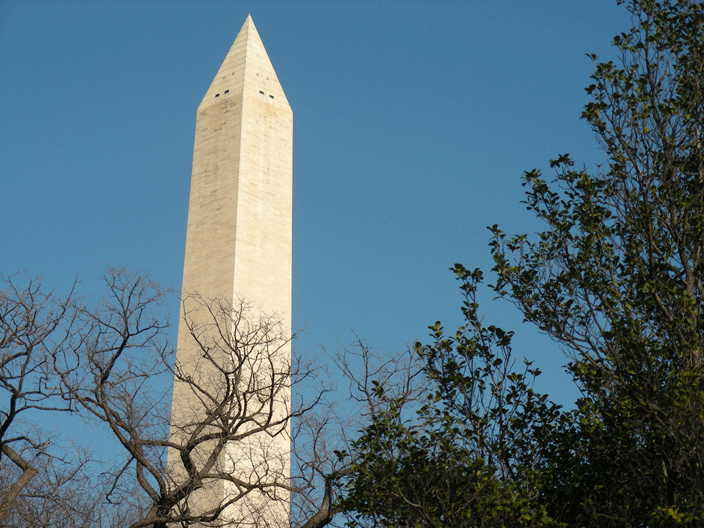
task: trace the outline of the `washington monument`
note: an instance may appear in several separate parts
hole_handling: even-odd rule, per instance
[[[290,355],[292,235],[292,158],[293,114],[252,19],[248,16],[197,110],[182,292],[184,297],[179,324],[177,362],[172,411],[172,439],[184,448],[169,450],[168,468],[172,485],[197,489],[179,507],[217,525],[284,528],[289,522],[290,439],[288,421],[290,413]]]

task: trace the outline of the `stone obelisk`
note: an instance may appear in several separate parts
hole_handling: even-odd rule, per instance
[[[184,296],[178,335],[177,365],[202,383],[207,383],[202,348],[194,344],[193,327],[184,323],[184,315],[207,332],[209,316],[203,306],[213,302],[232,306],[235,312],[243,301],[248,305],[246,325],[257,326],[260,314],[276,317],[281,323],[285,343],[290,339],[292,240],[292,159],[293,113],[252,20],[249,15],[198,108],[197,115],[182,291]],[[290,439],[287,426],[277,427],[260,434],[230,442],[219,464],[244,482],[280,483],[287,484],[290,472]],[[288,526],[288,493],[280,487],[263,492],[253,491],[234,503],[220,516],[219,523],[231,519],[236,526]],[[175,381],[172,413],[172,435],[181,439],[192,430],[204,408],[203,397],[182,381]],[[188,508],[207,509],[242,493],[243,488],[224,480],[210,482]],[[272,405],[274,421],[290,412],[290,389],[289,385],[279,391]],[[169,472],[176,486],[186,470],[173,448],[169,453]],[[274,369],[290,366],[290,347],[286,344],[272,352]],[[252,396],[244,385],[233,404],[240,405]],[[266,371],[260,359],[250,363],[249,369]],[[237,432],[242,433],[261,422],[255,418],[250,425],[243,424]],[[213,385],[211,394],[219,394],[225,389]],[[207,456],[206,444],[202,451]]]

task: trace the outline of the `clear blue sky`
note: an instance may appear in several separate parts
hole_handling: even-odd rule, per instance
[[[48,286],[64,291],[76,275],[84,281],[83,293],[97,292],[95,279],[109,263],[147,272],[164,285],[180,288],[196,108],[245,19],[250,12],[294,111],[294,329],[306,329],[295,346],[298,354],[313,356],[355,339],[352,331],[380,349],[396,350],[427,334],[426,327],[440,318],[452,330],[459,322],[460,294],[448,269],[454,262],[491,269],[486,226],[497,223],[510,234],[540,229],[520,203],[522,171],[538,167],[549,173],[548,160],[567,151],[590,168],[604,159],[580,115],[592,65],[585,52],[612,58],[611,38],[630,24],[627,13],[612,0],[527,0],[390,2],[296,1],[274,2],[5,0],[0,5],[0,274],[7,275],[19,270],[44,277]],[[564,403],[576,396],[561,368],[566,361],[554,343],[523,326],[515,308],[486,294],[486,320],[518,331],[515,354],[535,359],[546,373],[539,387]]]

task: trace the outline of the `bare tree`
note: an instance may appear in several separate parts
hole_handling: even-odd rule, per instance
[[[36,417],[39,411],[67,411],[71,406],[61,399],[51,369],[52,353],[73,346],[74,326],[76,315],[73,292],[63,298],[57,297],[53,292],[44,293],[41,288],[41,280],[27,278],[21,286],[22,278],[15,276],[2,280],[4,287],[0,292],[0,466],[3,475],[0,487],[0,525],[32,479],[40,472],[35,461],[41,456],[50,456],[49,435],[43,432],[29,420],[29,416]]]
[[[427,378],[422,376],[422,368],[418,357],[410,347],[395,354],[376,350],[358,337],[356,342],[333,353],[323,353],[330,359],[326,372],[328,380],[338,380],[338,385],[327,392],[328,399],[296,422],[293,455],[297,468],[294,479],[296,517],[291,524],[303,528],[321,528],[329,525],[346,527],[349,519],[341,500],[345,494],[345,478],[352,473],[357,457],[352,444],[358,432],[369,425],[372,417],[387,410],[391,400],[414,410],[414,402],[422,401],[429,387]]]
[[[177,516],[189,522],[210,522],[214,525],[227,525],[238,518],[242,526],[280,526],[288,521],[290,457],[290,419],[306,411],[305,407],[293,410],[291,404],[291,379],[305,373],[292,368],[290,356],[290,339],[278,318],[264,314],[242,301],[235,306],[221,300],[205,300],[196,295],[184,299],[183,321],[193,345],[189,354],[180,354],[175,371],[174,401],[183,406],[173,412],[169,459],[173,481],[171,491]],[[208,501],[194,491],[220,488],[208,492]],[[184,401],[191,402],[185,409]]]
[[[33,465],[38,471],[37,477],[31,480],[11,507],[1,526],[17,528],[22,527],[67,528],[125,526],[117,516],[125,512],[103,508],[105,492],[104,485],[100,481],[99,467],[82,448],[62,439],[52,439],[51,445],[53,456],[38,456],[33,461]],[[3,468],[0,472],[0,488],[7,488],[6,480],[15,478],[17,471],[12,472],[12,468]]]
[[[289,497],[294,503],[292,526],[323,528],[340,514],[339,480],[353,465],[347,434],[358,430],[385,398],[414,399],[419,389],[411,355],[389,357],[374,352],[362,342],[330,359],[333,377],[349,381],[342,389],[344,402],[322,401],[331,384],[316,378],[317,372],[310,364],[291,363],[290,340],[279,320],[241,301],[237,305],[192,295],[183,299],[182,321],[189,353],[176,355],[163,305],[171,293],[137,273],[111,269],[105,275],[108,294],[95,306],[81,305],[72,295],[64,299],[42,293],[38,282],[30,280],[26,288],[11,286],[0,296],[1,338],[0,388],[7,394],[1,416],[0,445],[4,458],[0,460],[0,526],[30,526],[73,528],[77,526],[151,528],[199,526],[280,526],[289,524]],[[101,454],[112,462],[96,462],[77,447],[69,448],[17,421],[23,413],[71,409],[115,440],[120,453],[116,458],[112,446]],[[293,406],[292,384],[308,384]],[[291,452],[291,419],[297,420]],[[388,392],[378,392],[381,383]]]
[[[289,420],[304,413],[311,405],[291,409],[291,379],[306,373],[292,372],[288,351],[289,342],[276,318],[258,313],[245,303],[236,305],[189,296],[184,301],[184,323],[191,338],[190,353],[177,363],[167,335],[168,323],[159,318],[158,308],[167,293],[143,277],[115,269],[105,277],[110,296],[97,308],[83,308],[82,348],[64,352],[56,367],[62,377],[64,397],[80,406],[90,417],[105,425],[123,448],[124,457],[109,475],[111,483],[105,500],[120,505],[130,500],[131,527],[201,526],[231,526],[238,510],[260,526],[272,525],[270,502],[286,502],[291,488],[288,477],[290,451]],[[171,412],[171,379],[178,407]]]

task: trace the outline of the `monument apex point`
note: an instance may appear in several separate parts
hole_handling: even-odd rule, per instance
[[[235,40],[220,67],[203,99],[200,107],[218,102],[220,98],[238,96],[244,93],[245,85],[256,94],[263,95],[269,98],[274,105],[287,107],[290,112],[290,107],[272,64],[250,14],[248,15]]]

